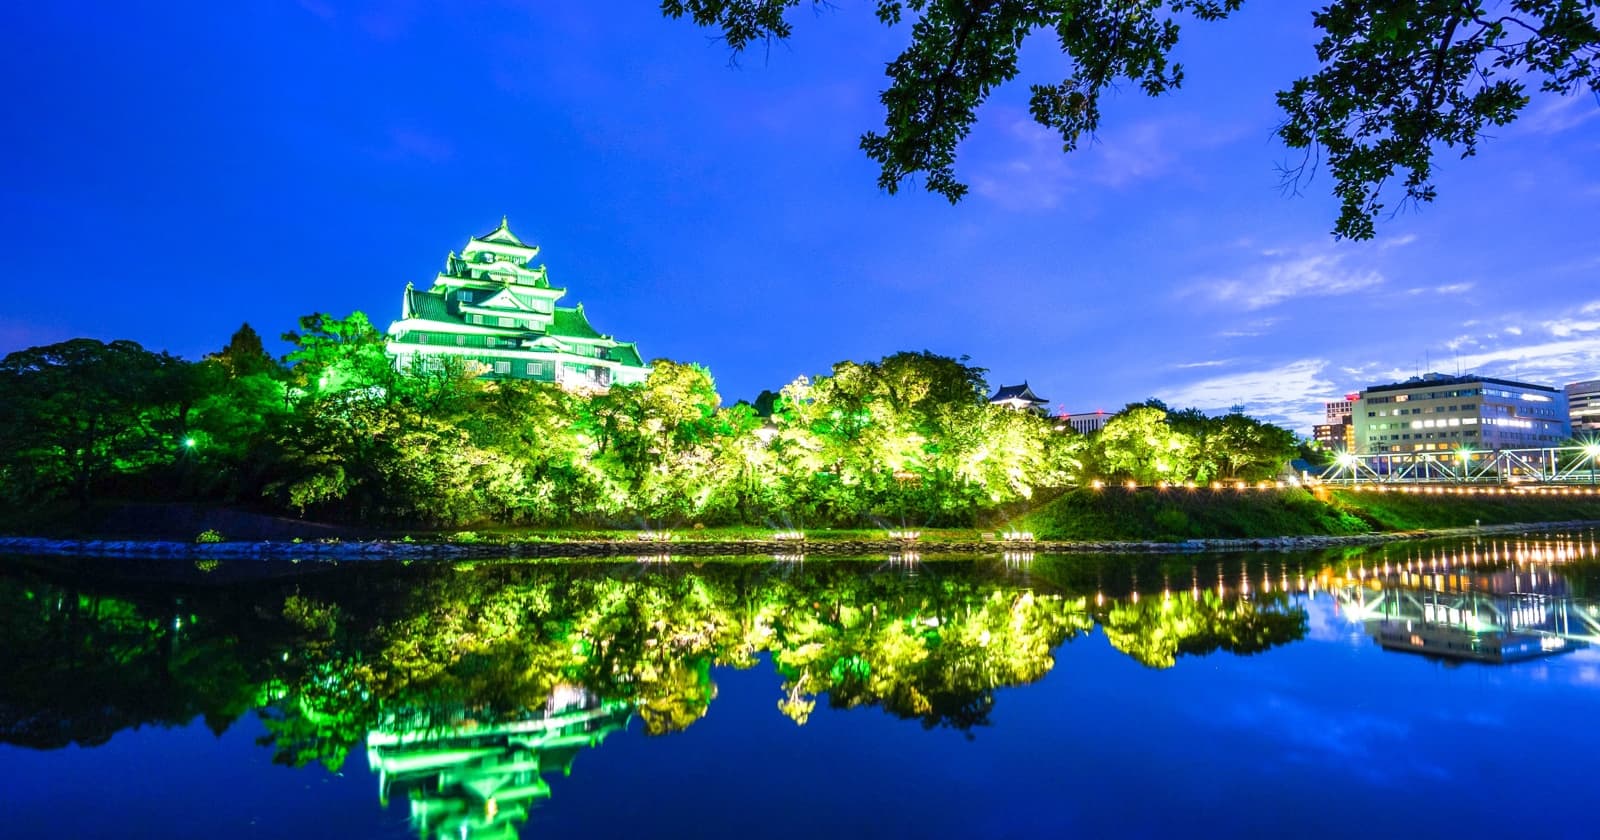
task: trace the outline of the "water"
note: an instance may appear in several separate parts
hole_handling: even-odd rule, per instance
[[[1003,556],[954,560],[689,560],[580,564],[190,566],[148,562],[10,558],[0,562],[0,835],[179,837],[890,836],[1342,836],[1379,830],[1425,836],[1589,837],[1600,671],[1597,537],[1585,532],[1316,554],[1143,557]]]

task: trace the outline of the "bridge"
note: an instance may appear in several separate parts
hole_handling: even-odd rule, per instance
[[[1592,442],[1577,446],[1481,451],[1465,448],[1447,451],[1367,454],[1342,452],[1320,477],[1321,483],[1335,485],[1435,485],[1443,487],[1487,487],[1526,486],[1546,488],[1600,488],[1600,443]]]
[[[1340,577],[1323,581],[1326,590],[1334,596],[1341,615],[1358,624],[1384,648],[1452,659],[1501,663],[1560,653],[1600,643],[1600,600],[1575,596],[1564,578],[1554,570],[1564,563],[1593,556],[1594,545],[1495,542],[1468,549],[1419,551],[1372,568],[1362,565]]]

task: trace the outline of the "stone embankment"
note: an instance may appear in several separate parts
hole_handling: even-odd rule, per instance
[[[1088,553],[1181,553],[1310,550],[1420,539],[1453,538],[1596,527],[1596,521],[1564,521],[1333,536],[1303,536],[1237,539],[1205,539],[1176,542],[1144,541],[1000,541],[970,542],[885,540],[615,540],[452,543],[385,541],[282,541],[195,543],[168,541],[59,540],[0,536],[0,554],[184,559],[191,560],[311,560],[316,561],[589,558],[634,558],[646,561],[671,557],[729,555],[828,556],[1026,553],[1047,554]]]

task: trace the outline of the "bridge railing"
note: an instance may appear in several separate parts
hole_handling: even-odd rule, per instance
[[[1321,474],[1320,479],[1325,484],[1368,484],[1553,485],[1596,485],[1600,480],[1600,443],[1574,446],[1521,449],[1481,450],[1465,449],[1409,453],[1340,453],[1334,463]]]

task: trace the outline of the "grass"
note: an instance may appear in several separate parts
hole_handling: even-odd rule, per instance
[[[1585,520],[1600,520],[1600,495],[1533,494],[1512,492],[1504,495],[1464,495],[1338,490],[1330,494],[1331,502],[1360,516],[1378,530],[1386,531],[1467,527],[1478,525]]]
[[[1245,490],[1138,489],[1106,488],[1073,490],[1039,509],[1027,518],[1027,525],[1039,539],[1178,541],[1188,539],[1360,534],[1372,530],[1368,522],[1348,511],[1318,500],[1310,492],[1299,489]]]
[[[1259,538],[1312,535],[1343,535],[1376,532],[1468,527],[1476,525],[1600,520],[1600,495],[1508,493],[1501,496],[1335,490],[1316,495],[1304,489],[1245,490],[1128,489],[1076,489],[1031,513],[1026,524],[1041,539],[1132,540],[1173,541],[1202,538]]]

